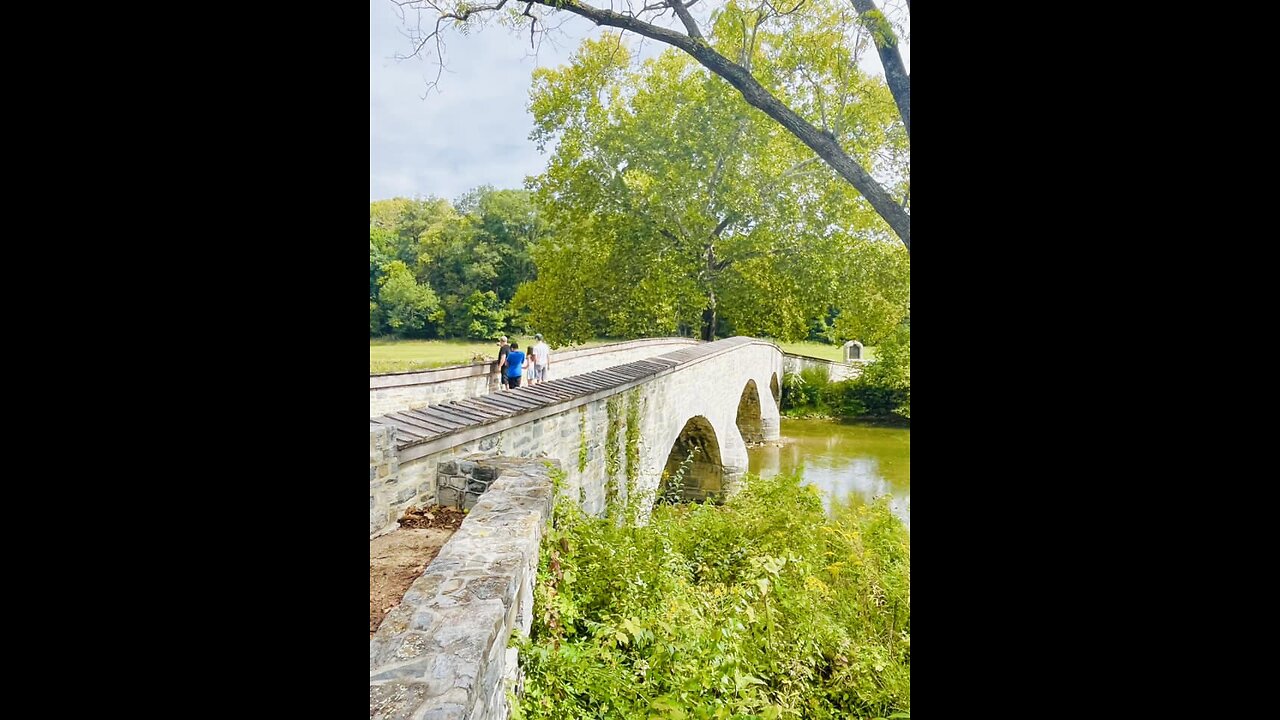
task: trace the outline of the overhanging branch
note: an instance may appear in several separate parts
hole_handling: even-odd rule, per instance
[[[898,46],[898,40],[892,28],[882,12],[876,8],[872,0],[850,0],[872,37],[885,72],[886,82],[898,107],[909,138],[910,134],[910,79],[906,71]]]
[[[704,39],[686,5],[680,0],[668,0],[668,4],[674,11],[684,25],[690,37],[700,40]]]

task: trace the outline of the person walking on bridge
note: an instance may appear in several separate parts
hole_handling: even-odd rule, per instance
[[[511,349],[508,343],[508,337],[504,335],[500,337],[498,342],[499,348],[498,353],[497,368],[499,384],[498,390],[507,389],[507,356]]]
[[[524,369],[527,364],[526,354],[518,349],[518,343],[513,341],[510,345],[510,351],[507,356],[507,367],[508,387],[514,389],[519,388]]]
[[[532,364],[533,370],[529,384],[530,386],[546,382],[549,363],[549,346],[544,342],[541,332],[535,335],[536,344],[531,348],[530,353],[532,357]]]

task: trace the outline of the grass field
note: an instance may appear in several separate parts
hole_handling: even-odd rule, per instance
[[[491,359],[496,358],[497,346],[494,342],[455,340],[428,340],[370,339],[370,374],[408,371],[450,366],[470,363],[475,355],[483,355]],[[810,342],[777,343],[785,352],[821,358],[838,362],[842,360],[840,346]],[[623,340],[603,338],[589,341],[577,347],[589,347],[618,342]],[[526,349],[534,342],[532,337],[515,337],[522,349]],[[864,348],[864,358],[874,358],[874,348]]]
[[[496,342],[455,340],[394,340],[370,339],[370,374],[408,371],[464,364],[469,364],[475,355],[483,355],[490,359],[497,358],[497,347]],[[533,337],[512,337],[524,351],[534,343]],[[621,341],[614,339],[597,339],[576,347],[588,347]]]
[[[843,362],[841,346],[810,342],[784,342],[774,341],[784,352],[820,358],[838,362]],[[874,347],[863,347],[863,359],[874,359]]]

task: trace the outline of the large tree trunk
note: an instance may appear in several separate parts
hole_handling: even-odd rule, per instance
[[[893,96],[909,138],[910,136],[910,79],[907,73],[899,50],[896,35],[882,13],[877,9],[872,0],[852,0],[852,3],[871,35],[885,72],[886,82]]]
[[[706,266],[703,272],[703,276],[708,285],[708,303],[703,312],[703,321],[702,338],[705,342],[714,340],[717,323],[717,301],[715,293],[715,277],[717,269],[715,259],[714,244],[708,243],[705,255]],[[721,222],[715,232],[716,236],[728,223],[727,219]]]
[[[776,98],[745,69],[716,52],[696,31],[696,27],[690,27],[690,36],[650,24],[635,17],[582,4],[579,0],[531,0],[535,3],[555,9],[563,9],[602,25],[624,29],[679,48],[735,87],[748,103],[766,113],[804,143],[865,197],[874,209],[900,238],[906,248],[910,250],[910,215],[855,161],[843,151],[831,135],[823,133]],[[693,24],[684,17],[689,13],[677,10],[687,27]]]

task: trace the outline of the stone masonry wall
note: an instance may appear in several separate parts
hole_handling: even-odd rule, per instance
[[[478,502],[480,497],[496,479],[497,473],[493,465],[479,464],[470,458],[461,460],[444,462],[437,465],[437,501],[439,505],[453,507],[464,510],[469,510]]]
[[[542,459],[470,458],[455,462],[454,471],[466,468],[471,478],[493,474],[496,479],[420,578],[411,585],[400,605],[390,612],[370,641],[370,719],[505,720],[508,715],[506,689],[519,690],[520,680],[517,651],[508,647],[513,631],[529,634],[540,541],[551,516],[554,491],[552,472],[557,465]]]
[[[458,507],[468,507],[462,487],[465,480],[472,496],[479,496],[480,487],[471,483],[485,478],[476,478],[472,469],[458,459],[470,456],[548,457],[558,460],[565,471],[564,491],[577,500],[586,512],[599,514],[605,508],[605,440],[609,424],[606,400],[602,399],[553,416],[539,419],[420,458],[404,461],[400,467],[398,484],[405,500],[387,505],[380,528],[396,521],[409,506],[436,503]],[[625,432],[625,416],[615,423],[616,432]],[[634,392],[648,392],[643,386]],[[624,460],[619,473],[626,469]]]
[[[498,390],[494,362],[449,367],[417,372],[370,375],[370,417],[408,409],[414,409],[485,394]],[[651,338],[576,350],[552,351],[549,379],[568,377],[658,355],[700,343],[690,338]]]
[[[407,502],[417,497],[416,491],[400,482],[400,467],[395,445],[395,428],[370,423],[369,435],[370,449],[370,522],[369,531],[371,537],[394,529],[394,523],[401,513],[395,511],[394,507],[404,507]]]
[[[834,362],[822,359],[799,355],[784,354],[783,359],[784,373],[798,373],[803,369],[819,367],[828,369],[830,380],[834,382],[857,378],[861,375],[865,366],[870,360],[854,360],[848,363]]]
[[[603,513],[611,483],[607,469],[610,444],[617,454],[611,486],[618,497],[625,497],[628,476],[634,477],[636,491],[653,492],[676,436],[690,416],[706,415],[715,427],[723,463],[739,476],[747,467],[744,443],[735,425],[738,402],[748,377],[754,379],[759,390],[765,440],[777,438],[780,418],[768,386],[773,375],[781,381],[781,355],[770,345],[756,345],[748,349],[661,377],[615,395],[612,422],[606,397],[420,457],[402,458],[395,492],[387,494],[394,502],[376,505],[382,509],[378,524],[371,519],[371,537],[390,531],[408,506],[437,503],[454,505],[459,501],[461,478],[454,481],[451,492],[444,492],[440,477],[465,477],[455,469],[438,473],[439,465],[470,455],[553,458],[559,460],[567,475],[562,488],[589,514]],[[627,470],[628,414],[634,404],[640,424],[630,435],[637,438],[638,468]]]

